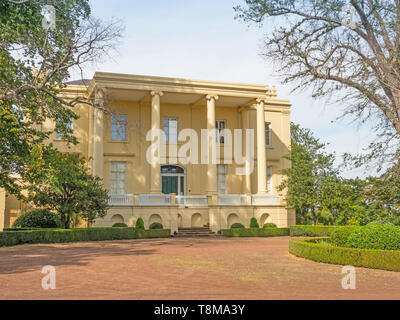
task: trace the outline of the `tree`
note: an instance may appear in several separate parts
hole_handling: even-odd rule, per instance
[[[101,218],[106,215],[108,206],[108,196],[107,191],[103,188],[101,179],[90,174],[85,166],[85,160],[76,154],[63,154],[57,151],[51,149],[45,151],[42,156],[43,162],[39,171],[32,171],[26,177],[29,182],[35,182],[30,184],[28,188],[29,192],[27,199],[33,202],[36,206],[51,209],[59,214],[64,227],[67,228],[71,227],[72,220],[77,217],[81,218],[91,223],[97,218]]]
[[[0,186],[10,193],[22,198],[22,190],[28,188],[25,182],[29,163],[37,165],[41,163],[40,154],[36,151],[51,148],[43,144],[51,132],[41,132],[41,125],[46,119],[56,122],[56,130],[71,143],[77,143],[67,124],[78,117],[73,110],[77,104],[84,104],[106,111],[103,100],[96,103],[90,98],[79,96],[68,100],[59,94],[66,85],[72,70],[81,70],[86,63],[94,62],[109,52],[120,38],[122,27],[117,20],[106,24],[92,17],[88,0],[69,0],[65,1],[51,0],[46,1],[40,0],[0,0],[0,160]],[[55,21],[54,28],[47,28],[42,13],[46,5],[52,5],[55,9]]]
[[[324,207],[332,207],[336,205],[337,199],[337,187],[340,182],[337,170],[333,167],[334,159],[334,154],[330,154],[325,151],[326,145],[315,138],[310,130],[299,127],[301,126],[291,123],[291,144],[290,153],[285,157],[292,162],[291,168],[284,169],[282,172],[285,177],[278,189],[281,191],[287,188],[288,205],[292,206],[303,224],[305,222],[307,214],[311,213],[312,221],[315,226],[317,219],[316,211]]]
[[[370,152],[367,156],[358,159],[362,161],[377,158],[391,161],[398,158],[400,131],[400,0],[349,0],[349,6],[345,0],[245,0],[246,6],[235,7],[238,19],[260,25],[267,19],[274,28],[268,33],[263,54],[278,65],[278,72],[284,76],[283,83],[296,83],[295,90],[313,88],[313,97],[333,97],[346,107],[343,115],[352,115],[363,122],[372,117],[374,119],[377,138],[369,147]]]

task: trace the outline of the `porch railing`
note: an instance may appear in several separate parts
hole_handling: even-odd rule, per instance
[[[176,204],[182,206],[193,207],[204,206],[208,206],[207,196],[203,196],[199,195],[200,196],[176,196]]]
[[[252,195],[252,205],[279,205],[279,197],[276,195]]]
[[[166,206],[170,205],[170,195],[164,194],[140,194],[139,197],[139,205],[146,206]]]
[[[241,206],[246,205],[246,195],[240,194],[228,194],[224,195],[218,195],[218,205],[224,205]]]
[[[132,206],[134,203],[134,198],[133,194],[109,194],[109,200],[108,202],[110,206]]]

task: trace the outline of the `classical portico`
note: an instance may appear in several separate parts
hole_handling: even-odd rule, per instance
[[[260,222],[271,221],[280,226],[287,226],[292,222],[294,214],[286,205],[284,194],[277,192],[276,187],[281,179],[279,171],[290,164],[282,159],[290,143],[289,123],[290,102],[277,98],[276,90],[262,85],[253,85],[105,73],[96,73],[88,89],[88,95],[112,113],[112,116],[99,110],[89,109],[87,154],[92,160],[91,166],[93,174],[104,178],[105,187],[110,188],[110,212],[104,221],[100,220],[95,225],[107,225],[119,220],[131,225],[140,215],[147,225],[158,220],[176,232],[178,226],[207,225],[214,231],[228,227],[235,221],[248,225],[251,217],[256,217]],[[167,133],[167,149],[180,149],[184,143],[177,137],[182,129],[193,129],[200,139],[202,128],[215,133],[207,136],[208,163],[182,164],[180,154],[172,164],[168,153],[162,164],[158,161],[147,161],[146,154],[150,142],[145,140],[149,129]],[[225,145],[216,139],[222,128],[233,130],[241,129],[243,163],[239,165],[231,161],[225,164]],[[122,116],[124,126],[121,140],[116,141],[110,138],[113,114]],[[253,146],[246,142],[246,130],[253,130],[255,140]],[[251,174],[236,174],[238,167]],[[274,139],[271,146],[266,145],[266,135],[269,140]],[[255,150],[250,157],[246,151],[251,147]],[[268,176],[268,172],[273,172],[273,176]],[[200,142],[198,148],[201,154]]]

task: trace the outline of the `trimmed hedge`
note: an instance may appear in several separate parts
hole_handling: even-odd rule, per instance
[[[221,234],[224,236],[231,237],[265,237],[284,236],[288,236],[289,234],[289,228],[236,228],[232,228],[234,229],[229,229],[221,230]]]
[[[157,222],[153,222],[149,227],[149,229],[163,229],[163,225],[161,223]]]
[[[170,230],[168,229],[145,230],[132,228],[112,228],[93,228],[71,229],[55,229],[51,230],[45,229],[14,232],[4,231],[6,232],[0,232],[0,246],[11,246],[20,244],[47,243],[61,243],[68,242],[91,241],[116,240],[138,239],[151,238],[165,238],[170,237]]]
[[[136,224],[135,228],[140,230],[144,230],[145,229],[144,224],[144,222],[142,218],[140,217],[139,217],[136,222]]]
[[[293,225],[291,226],[290,227],[290,236],[294,237],[297,236],[323,237],[327,236],[331,236],[334,230],[338,229],[342,229],[348,228],[346,229],[354,230],[355,228],[359,228],[359,226],[337,226],[315,225]]]
[[[259,228],[259,225],[256,218],[252,217],[250,221],[250,228]]]
[[[385,250],[363,249],[338,247],[328,244],[316,243],[316,241],[328,238],[321,238],[319,239],[290,239],[289,244],[289,252],[296,256],[319,262],[332,264],[347,265],[393,271],[400,271],[400,251],[396,250]]]
[[[369,249],[388,250],[400,250],[400,227],[390,224],[372,224],[357,229],[352,231],[347,237],[345,242],[343,246],[353,248]]]
[[[124,223],[120,222],[116,222],[118,223],[115,223],[111,226],[113,227],[117,227],[121,228],[124,227],[128,227],[128,225]]]
[[[263,228],[277,228],[277,225],[274,223],[265,223],[263,226]]]
[[[240,229],[245,228],[244,225],[243,225],[240,223],[233,223],[230,228],[233,229],[238,228]]]

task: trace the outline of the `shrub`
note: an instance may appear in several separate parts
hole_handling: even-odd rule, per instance
[[[240,223],[234,223],[231,225],[231,229],[236,228],[244,228],[244,226]]]
[[[394,224],[388,221],[384,220],[376,220],[374,221],[373,221],[367,224],[368,225],[384,224],[394,225]]]
[[[119,228],[124,227],[128,227],[125,223],[117,222],[118,223],[114,223],[112,227],[121,227]]]
[[[139,217],[136,222],[136,227],[134,228],[139,229],[144,229],[144,223],[142,218],[140,217]]]
[[[256,218],[252,217],[254,218],[251,218],[250,223],[250,228],[259,228],[259,225]]]
[[[339,227],[335,228],[331,234],[330,240],[332,244],[338,246],[345,247],[347,246],[347,242],[350,235],[353,231],[361,227],[357,226],[348,226],[346,227]]]
[[[233,237],[265,237],[284,236],[288,236],[289,234],[289,228],[254,228],[231,228],[233,229],[221,230],[221,234],[224,236]]]
[[[265,223],[263,226],[263,228],[277,228],[277,225],[273,223]]]
[[[58,228],[62,226],[59,216],[47,209],[37,209],[26,213],[17,218],[13,225],[13,228]]]
[[[149,229],[163,229],[163,225],[161,223],[156,222],[152,223],[149,227]]]
[[[400,271],[400,251],[392,250],[376,250],[338,247],[327,244],[316,243],[315,239],[291,239],[289,242],[289,252],[294,255],[315,261],[334,264],[347,265],[395,271]]]
[[[290,235],[293,236],[309,236],[313,237],[330,236],[333,231],[339,228],[354,228],[358,226],[336,226],[314,225],[293,225],[291,226],[290,227]]]
[[[140,230],[133,228],[117,228],[109,227],[107,228],[88,228],[66,229],[47,229],[12,232],[0,232],[0,246],[9,246],[28,243],[62,243],[69,242],[90,241],[119,240],[151,238],[165,238],[170,237],[170,229],[156,230]]]
[[[372,224],[356,229],[350,234],[347,239],[346,246],[352,248],[370,249],[393,250],[400,250],[400,228],[396,226],[389,224]]]

